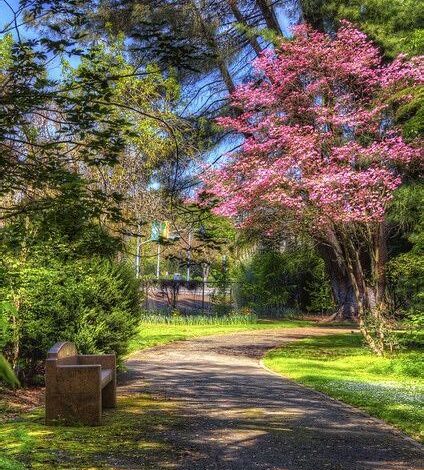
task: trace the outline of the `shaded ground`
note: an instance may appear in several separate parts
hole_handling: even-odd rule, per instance
[[[27,388],[28,389],[23,388],[15,390],[4,388],[0,386],[0,423],[5,422],[10,419],[16,418],[23,413],[30,411],[41,406],[44,402],[44,391],[41,387]]]
[[[303,339],[272,350],[265,356],[264,363],[274,371],[305,385],[363,410],[373,416],[380,418],[424,443],[424,379],[423,356],[424,350],[415,334],[413,339],[408,332],[399,332],[398,339],[406,346],[393,355],[389,354],[379,358],[363,345],[363,339],[361,333],[324,336]]]
[[[118,399],[118,408],[114,410],[106,410],[103,414],[102,425],[97,427],[66,426],[45,426],[44,421],[44,408],[37,407],[31,411],[20,414],[0,422],[0,470],[114,470],[130,468],[148,470],[174,468],[174,448],[166,439],[168,433],[175,433],[182,425],[178,407],[170,401],[165,402],[146,395],[133,393],[128,396],[120,395]]]
[[[261,367],[259,360],[267,350],[288,341],[292,341],[310,335],[323,335],[342,331],[326,328],[256,331],[201,338],[150,349],[133,355],[128,362],[128,372],[123,378],[121,393],[149,392],[159,397],[169,399],[178,404],[181,425],[177,428],[164,430],[164,439],[175,450],[173,468],[196,470],[221,469],[313,470],[326,469],[381,469],[388,470],[423,469],[424,455],[422,447],[379,422],[358,411],[268,372]],[[115,461],[115,468],[124,469],[141,468],[126,461]]]

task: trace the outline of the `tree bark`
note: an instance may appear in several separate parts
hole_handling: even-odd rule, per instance
[[[220,56],[217,60],[219,69],[224,82],[229,93],[230,94],[232,94],[235,90],[235,85],[228,68],[227,65],[221,57]]]
[[[246,27],[249,27],[249,24],[248,24],[246,19],[238,7],[237,2],[237,0],[228,0],[230,8],[234,16],[238,23],[239,23]],[[256,54],[256,55],[260,55],[262,51],[262,49],[256,36],[251,36],[253,37],[249,37],[249,42]]]
[[[282,33],[281,29],[279,24],[272,6],[270,5],[268,0],[256,0],[256,3],[262,14],[266,23],[267,27],[272,30],[281,35]]]
[[[215,56],[216,64],[220,72],[225,85],[229,93],[232,94],[235,90],[235,85],[230,73],[226,60],[223,57],[218,44],[215,37],[209,30],[206,24],[201,12],[194,1],[192,1],[191,4],[197,16],[202,29],[202,32],[205,40]]]
[[[374,237],[373,276],[376,288],[375,297],[376,306],[380,306],[387,303],[387,263],[388,259],[387,240],[387,226],[385,222],[381,222],[378,226]]]
[[[360,330],[371,349],[378,355],[383,355],[388,345],[387,334],[391,327],[387,315],[386,267],[387,263],[387,233],[385,223],[364,226],[355,228],[350,232],[340,227],[335,234],[335,239],[342,251],[345,266],[351,282],[358,307],[358,318]]]
[[[332,319],[347,320],[356,320],[358,315],[358,307],[353,288],[348,274],[340,259],[332,246],[321,241],[317,245],[317,250],[324,262],[331,286],[333,299],[337,308],[337,312]]]

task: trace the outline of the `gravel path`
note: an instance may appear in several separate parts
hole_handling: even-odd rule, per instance
[[[342,330],[326,328],[295,329],[255,331],[200,338],[146,350],[133,355],[127,364],[129,370],[120,388],[121,393],[146,392],[181,403],[183,425],[177,430],[164,430],[164,440],[175,449],[175,468],[189,470],[248,470],[252,469],[283,470],[311,470],[330,469],[363,470],[370,469],[389,470],[424,469],[424,456],[423,447],[397,433],[393,429],[357,410],[267,371],[260,365],[260,360],[266,351],[284,343],[312,335],[325,335]]]

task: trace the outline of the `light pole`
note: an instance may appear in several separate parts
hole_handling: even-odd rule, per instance
[[[187,274],[186,278],[187,282],[190,281],[190,273],[191,255],[191,248],[192,236],[192,232],[190,231],[188,235],[188,253],[187,260],[188,258],[187,270]]]
[[[157,245],[157,258],[156,275],[157,279],[159,279],[160,275],[160,244],[158,240]]]
[[[136,249],[136,278],[139,278],[140,276],[141,253],[141,244],[142,246],[141,237],[141,231],[140,224],[138,224],[137,244]]]

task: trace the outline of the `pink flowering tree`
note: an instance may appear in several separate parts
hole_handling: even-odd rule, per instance
[[[253,63],[258,74],[255,80],[239,87],[232,96],[232,106],[239,110],[234,117],[220,118],[220,124],[245,136],[241,150],[227,156],[225,164],[209,174],[204,180],[206,193],[212,193],[219,201],[217,212],[235,218],[241,226],[261,228],[269,233],[281,231],[281,220],[290,220],[293,226],[308,230],[331,266],[346,275],[354,296],[356,312],[365,337],[376,352],[383,353],[385,340],[384,333],[387,324],[388,296],[386,285],[387,237],[386,213],[394,192],[408,172],[418,170],[424,156],[418,142],[404,142],[400,130],[392,123],[393,101],[388,99],[401,90],[417,86],[423,83],[423,59],[418,57],[408,62],[404,56],[387,65],[383,64],[377,48],[367,40],[366,36],[348,23],[343,23],[334,38],[303,25],[298,27],[292,40],[283,42],[276,50],[265,53]]]

